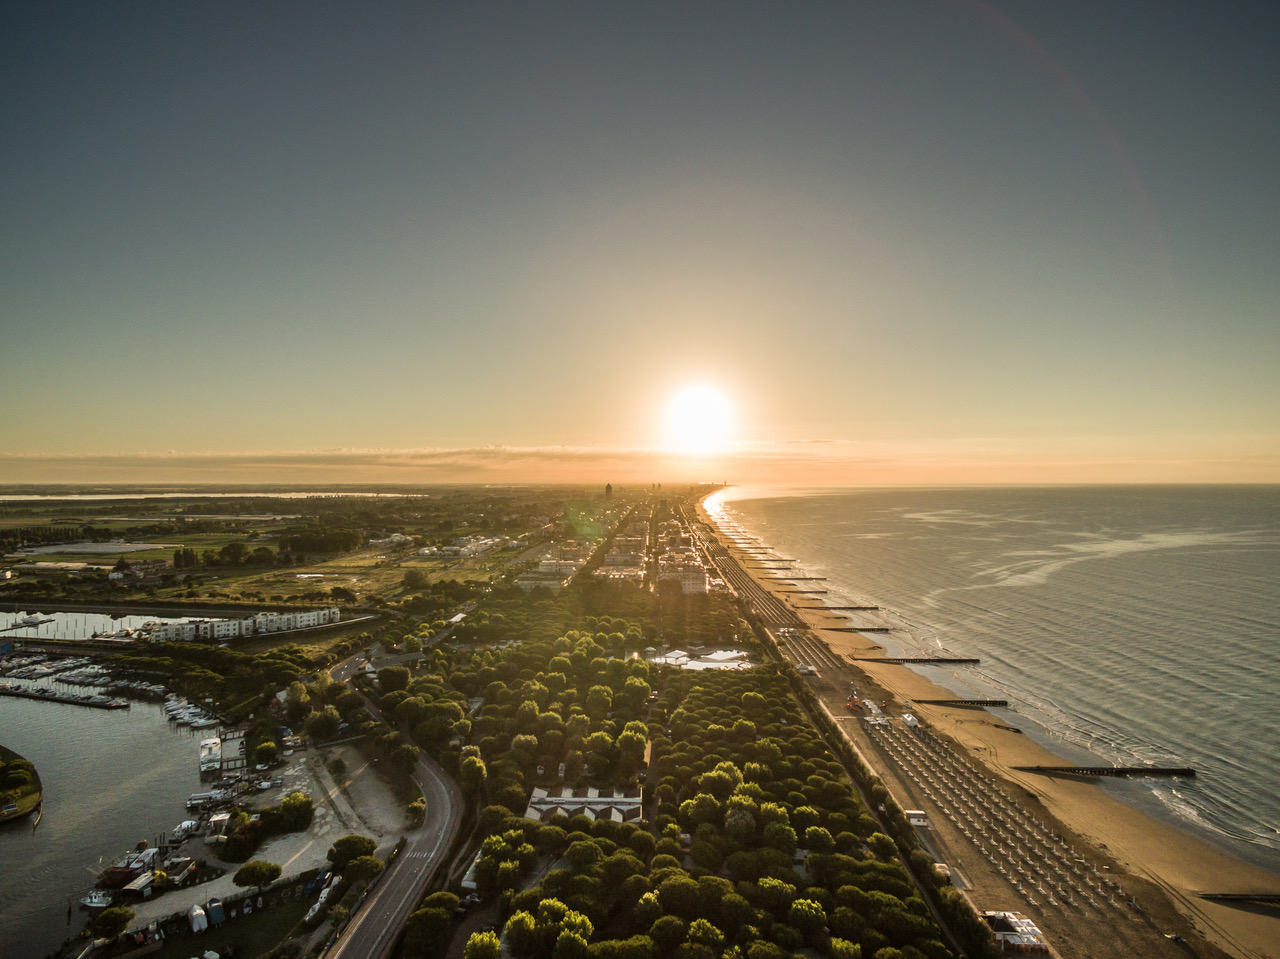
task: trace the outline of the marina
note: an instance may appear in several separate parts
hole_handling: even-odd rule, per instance
[[[200,786],[198,759],[199,734],[168,720],[159,703],[135,702],[130,710],[74,709],[62,703],[12,697],[0,699],[0,717],[6,745],[37,761],[44,787],[41,824],[34,833],[29,826],[0,829],[0,930],[6,959],[42,959],[78,928],[67,921],[68,905],[74,913],[102,870],[121,861],[123,850],[135,850],[138,840],[164,825],[185,820],[185,799]]]
[[[45,687],[27,687],[12,683],[0,683],[0,696],[27,698],[92,708],[114,710],[130,708],[130,704],[127,700],[108,697],[104,695],[62,693]]]

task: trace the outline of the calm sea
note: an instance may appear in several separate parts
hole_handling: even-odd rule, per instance
[[[1009,719],[1067,759],[1128,765],[1170,764],[1196,767],[1196,780],[1108,783],[1106,788],[1164,819],[1176,821],[1250,861],[1280,870],[1280,550],[1280,487],[1080,487],[882,490],[730,490],[721,497],[724,515],[801,565],[808,575],[827,577],[828,602],[864,600],[887,607],[882,620],[903,628],[883,645],[909,654],[941,650],[982,659],[977,667],[921,670],[958,693],[1011,700]]]
[[[152,842],[187,818],[184,801],[199,788],[198,741],[210,731],[194,731],[169,722],[158,704],[134,703],[129,710],[111,711],[4,697],[0,701],[0,742],[36,764],[44,789],[44,816],[34,834],[28,820],[0,827],[0,954],[6,959],[41,959],[82,927],[86,914],[73,904],[71,924],[67,920],[68,906],[93,886],[99,864],[116,860],[143,838]]]

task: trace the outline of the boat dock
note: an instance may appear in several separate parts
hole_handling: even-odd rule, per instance
[[[854,662],[885,663],[890,664],[923,665],[942,664],[977,664],[981,661],[977,658],[965,657],[950,657],[940,656],[938,657],[870,657],[850,658]]]
[[[1084,766],[1037,766],[1013,766],[1014,770],[1050,774],[1124,777],[1137,776],[1184,777],[1194,778],[1196,774],[1192,767],[1158,767]]]
[[[984,707],[1009,707],[1009,701],[1001,699],[927,699],[913,701],[917,703],[929,705],[950,706],[967,708]]]
[[[61,693],[44,687],[30,688],[9,684],[0,684],[0,696],[24,698],[104,709],[127,709],[130,705],[125,699],[112,699],[106,696],[96,695]]]
[[[869,626],[822,627],[824,630],[836,632],[861,633],[886,633],[894,631],[895,627],[882,625],[871,625]]]
[[[1274,905],[1280,903],[1280,893],[1271,892],[1267,893],[1199,893],[1199,898],[1212,901],[1231,902],[1244,902]]]

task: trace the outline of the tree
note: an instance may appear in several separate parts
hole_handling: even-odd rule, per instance
[[[338,733],[339,724],[341,720],[340,714],[334,705],[326,705],[320,710],[314,712],[306,718],[305,727],[308,736],[315,742],[323,742],[334,738]]]
[[[418,760],[420,753],[419,747],[408,743],[402,743],[393,750],[389,758],[392,765],[397,769],[407,774],[412,771]]]
[[[464,959],[499,959],[500,953],[500,942],[498,937],[493,931],[473,933],[466,944],[464,952]]]
[[[280,807],[286,824],[291,831],[297,831],[305,828],[310,825],[315,807],[312,798],[308,795],[299,791],[294,791],[287,795],[281,802]]]
[[[408,687],[410,676],[409,670],[403,666],[389,666],[377,671],[379,688],[385,693],[404,690]]]
[[[465,794],[469,797],[476,796],[485,783],[487,776],[486,764],[479,756],[469,756],[462,760],[459,776],[460,784]]]
[[[704,945],[718,950],[724,943],[724,937],[721,931],[714,925],[704,918],[697,918],[690,924],[687,937],[689,942]]]
[[[590,840],[579,840],[570,844],[565,854],[565,859],[578,871],[584,871],[604,858],[601,848]]]
[[[356,834],[351,834],[337,840],[328,851],[327,858],[339,871],[351,861],[362,856],[372,856],[376,850],[377,844],[372,838]]]
[[[341,868],[342,877],[351,882],[356,882],[364,880],[370,880],[379,874],[384,868],[383,860],[371,855],[366,855],[353,858]]]
[[[233,877],[233,881],[237,886],[262,888],[272,883],[281,875],[282,869],[280,865],[259,860],[255,860],[247,863],[239,869]]]
[[[275,763],[278,755],[278,748],[277,744],[271,741],[265,741],[258,745],[255,753],[258,763],[269,766]]]
[[[809,826],[804,832],[806,848],[817,853],[831,853],[835,847],[834,839],[826,828],[819,826]]]
[[[649,936],[663,952],[671,951],[684,940],[687,929],[685,922],[677,916],[664,915],[655,921],[649,931]]]
[[[811,937],[820,932],[825,924],[826,918],[821,905],[813,900],[805,899],[797,899],[791,904],[788,915],[789,924]]]
[[[874,832],[867,840],[868,847],[877,858],[884,861],[891,861],[896,854],[896,846],[891,837],[881,832]]]
[[[832,959],[861,959],[861,949],[860,945],[852,943],[844,939],[833,937],[830,941],[830,948]]]
[[[452,923],[452,913],[456,903],[447,910],[436,905],[424,906],[410,915],[406,923],[404,937],[404,954],[410,956],[426,955],[432,953],[436,945],[445,940]]]
[[[222,547],[218,554],[220,563],[225,566],[238,566],[244,561],[248,553],[248,548],[243,542],[231,542]]]
[[[135,913],[132,909],[122,906],[114,906],[106,909],[95,918],[91,924],[94,934],[100,938],[107,939],[114,939],[126,930],[135,918]]]

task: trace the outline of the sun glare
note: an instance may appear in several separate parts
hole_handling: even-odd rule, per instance
[[[663,435],[666,447],[670,450],[684,454],[701,455],[713,453],[721,449],[729,441],[732,425],[732,406],[724,394],[703,384],[684,388],[668,402],[665,412]]]

